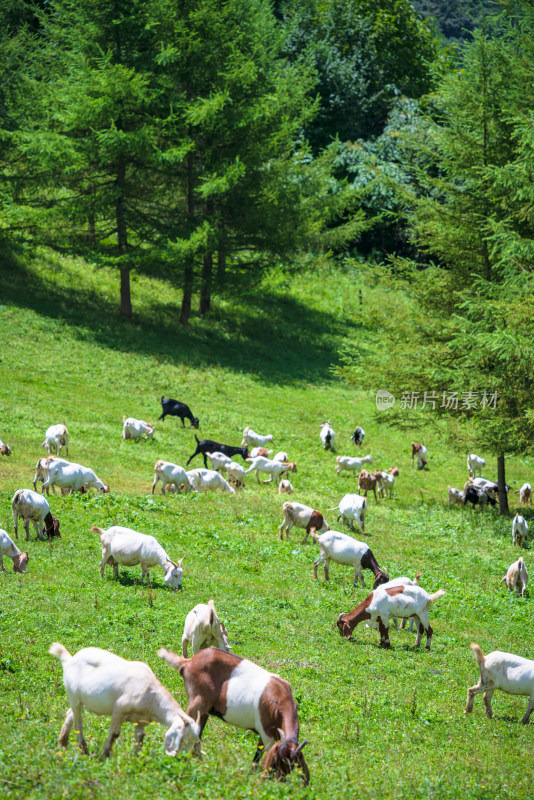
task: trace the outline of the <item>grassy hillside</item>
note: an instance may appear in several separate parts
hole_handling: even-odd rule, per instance
[[[508,594],[498,582],[517,554],[511,546],[510,519],[445,506],[447,483],[461,487],[466,479],[465,455],[448,445],[431,416],[421,429],[394,432],[374,419],[374,400],[333,379],[330,368],[343,339],[358,347],[365,339],[366,289],[362,309],[358,304],[359,273],[312,272],[289,279],[276,272],[239,297],[221,299],[214,314],[184,330],[178,324],[174,287],[140,277],[134,278],[134,322],[117,317],[117,276],[80,262],[60,261],[44,254],[30,263],[4,263],[0,273],[2,335],[1,438],[12,447],[13,455],[0,461],[0,525],[12,534],[10,502],[15,489],[30,486],[46,426],[65,421],[71,436],[71,459],[91,466],[111,488],[111,494],[50,498],[52,509],[61,521],[62,539],[51,545],[31,539],[28,574],[0,573],[0,700],[0,796],[19,798],[164,798],[185,795],[192,798],[255,797],[515,798],[532,794],[533,727],[520,724],[528,699],[494,695],[495,718],[487,721],[480,696],[470,717],[463,717],[466,689],[479,679],[468,642],[477,641],[485,652],[500,648],[534,658],[532,601]],[[179,675],[155,655],[161,645],[178,651],[186,612],[213,596],[234,650],[290,680],[297,702],[312,784],[304,790],[296,776],[283,786],[248,773],[257,738],[212,718],[205,729],[203,761],[164,756],[162,727],[150,726],[142,756],[133,757],[131,725],[126,724],[109,761],[98,759],[110,721],[85,714],[85,734],[92,756],[79,755],[73,738],[66,752],[58,750],[57,738],[67,706],[59,662],[46,654],[51,641],[59,640],[73,653],[87,645],[103,646],[126,658],[146,660],[184,707],[187,699]],[[430,615],[435,632],[431,652],[416,650],[408,631],[391,632],[392,651],[379,650],[377,632],[357,627],[351,642],[342,641],[332,622],[364,597],[367,591],[352,585],[352,570],[332,564],[330,584],[311,579],[318,548],[293,531],[289,542],[278,539],[282,501],[272,486],[250,481],[239,495],[151,496],[153,465],[158,457],[184,464],[195,447],[193,432],[173,418],[157,423],[154,441],[137,443],[120,439],[123,413],[156,422],[163,393],[185,401],[200,418],[200,436],[238,444],[245,424],[274,435],[274,444],[298,463],[294,498],[323,510],[335,528],[333,508],[345,492],[356,490],[354,477],[334,474],[335,456],[320,449],[319,423],[328,417],[338,435],[338,453],[353,454],[350,434],[358,422],[368,432],[363,451],[372,453],[375,467],[400,467],[394,500],[370,501],[364,539],[392,577],[424,570],[421,583],[428,591],[447,590]],[[174,559],[186,554],[183,592],[170,593],[156,569],[151,589],[139,586],[140,568],[122,569],[118,584],[109,572],[99,581],[100,546],[90,527],[122,524],[156,536]],[[410,467],[410,440],[423,440],[429,451],[429,472],[413,472]],[[509,463],[508,477],[514,489],[532,477],[532,463],[526,458]]]

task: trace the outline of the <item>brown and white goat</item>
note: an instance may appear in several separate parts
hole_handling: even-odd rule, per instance
[[[412,450],[412,454],[411,463],[412,469],[414,464],[414,457],[417,457],[417,469],[424,469],[428,463],[427,456],[427,448],[423,444],[419,443],[411,442]]]
[[[279,530],[280,538],[283,539],[285,530],[287,539],[289,539],[289,532],[293,526],[300,528],[305,530],[305,536],[301,543],[305,543],[308,536],[314,530],[323,533],[329,530],[329,526],[322,514],[318,511],[304,504],[293,502],[287,502],[283,504],[283,514],[284,518]]]
[[[24,573],[29,560],[29,556],[28,552],[21,552],[4,529],[0,529],[0,571],[5,572],[5,568],[3,564],[3,557],[6,556],[11,558],[13,562],[13,569],[15,572]]]
[[[347,614],[340,614],[337,621],[337,625],[341,635],[349,638],[357,625],[364,620],[369,620],[373,623],[378,622],[380,633],[380,647],[390,648],[389,633],[389,621],[391,617],[415,618],[420,621],[415,646],[420,646],[423,632],[427,633],[426,649],[430,649],[433,631],[429,622],[429,610],[431,604],[445,594],[442,589],[431,595],[417,585],[410,586],[379,587],[369,594],[354,610]]]
[[[215,648],[202,650],[189,659],[184,658],[162,647],[157,654],[180,672],[188,697],[187,714],[197,719],[200,714],[200,736],[210,714],[214,715],[239,728],[254,730],[260,737],[254,759],[255,763],[261,763],[263,773],[273,773],[276,780],[283,780],[297,765],[302,771],[303,782],[307,785],[309,781],[309,772],[301,750],[308,742],[298,743],[299,731],[297,708],[289,683],[275,674],[269,672],[248,660]]]
[[[0,440],[0,454],[8,456],[12,455],[11,454],[11,448]]]

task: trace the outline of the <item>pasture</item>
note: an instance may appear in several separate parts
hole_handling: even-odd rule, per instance
[[[447,483],[461,488],[467,478],[464,450],[450,446],[432,415],[418,430],[394,431],[375,419],[374,399],[334,378],[330,370],[341,342],[366,343],[365,313],[357,305],[358,273],[316,272],[288,278],[274,271],[241,297],[221,298],[213,314],[183,330],[178,325],[174,287],[134,275],[134,322],[120,320],[115,308],[116,276],[78,261],[61,261],[44,253],[34,260],[0,269],[2,341],[1,438],[13,448],[11,458],[0,458],[0,525],[13,535],[10,501],[15,489],[30,487],[47,425],[65,421],[71,438],[69,459],[92,466],[111,493],[50,497],[52,512],[60,519],[62,539],[50,544],[32,539],[27,548],[20,528],[18,545],[31,553],[27,574],[0,573],[0,797],[17,798],[267,798],[510,798],[532,795],[533,726],[520,724],[528,699],[495,693],[493,720],[486,719],[480,695],[470,716],[463,716],[467,688],[478,681],[478,670],[468,643],[475,640],[485,653],[498,648],[534,659],[532,591],[523,599],[498,585],[507,568],[519,555],[510,542],[511,519],[501,519],[496,512],[447,507]],[[257,737],[210,718],[203,735],[204,759],[165,756],[162,726],[150,726],[141,756],[133,755],[133,726],[126,724],[109,761],[99,757],[110,720],[85,714],[85,734],[91,756],[79,754],[73,736],[66,751],[58,749],[57,739],[67,705],[59,662],[47,654],[52,641],[61,641],[72,653],[89,644],[106,648],[126,658],[145,660],[184,708],[187,702],[180,676],[155,655],[160,646],[178,651],[186,612],[213,597],[234,651],[289,680],[299,704],[300,726],[312,782],[304,789],[296,773],[283,785],[249,773]],[[318,425],[327,418],[336,431],[337,454],[373,455],[373,468],[400,467],[393,500],[369,500],[364,539],[391,577],[423,571],[421,585],[430,592],[447,590],[431,611],[432,651],[414,649],[412,633],[390,629],[391,651],[378,649],[379,632],[359,626],[350,641],[342,640],[332,623],[366,596],[366,590],[352,585],[353,570],[332,563],[329,583],[311,578],[318,547],[293,528],[290,541],[278,539],[283,497],[248,475],[245,490],[234,495],[150,495],[155,460],[162,459],[184,465],[195,448],[194,432],[174,417],[157,423],[162,394],[187,402],[200,420],[199,436],[239,445],[245,425],[274,436],[274,448],[286,450],[299,469],[291,478],[295,499],[321,509],[332,528],[338,528],[332,508],[357,485],[353,474],[335,474],[335,454],[321,450]],[[151,587],[140,586],[140,567],[123,568],[116,583],[109,567],[99,580],[100,544],[90,526],[124,525],[156,536],[174,560],[186,555],[183,592],[166,590],[161,570],[153,569]],[[156,423],[154,441],[122,441],[122,414]],[[533,477],[534,461],[527,457],[507,461],[507,479],[514,490]],[[410,467],[412,439],[427,444],[430,470],[419,473]],[[359,453],[349,437],[358,423],[367,431]],[[496,478],[496,467],[487,453],[487,475]],[[534,565],[528,550],[522,552],[532,576]],[[190,466],[203,466],[199,455]]]

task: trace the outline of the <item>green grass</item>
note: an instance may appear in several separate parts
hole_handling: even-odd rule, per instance
[[[112,490],[110,494],[51,498],[53,512],[60,518],[63,539],[51,545],[31,539],[28,574],[0,573],[0,796],[12,798],[174,798],[279,798],[514,798],[532,795],[533,727],[519,723],[528,699],[495,694],[495,718],[487,721],[480,696],[470,717],[462,715],[467,687],[477,681],[477,668],[468,644],[476,640],[485,652],[499,648],[534,658],[532,601],[508,593],[497,583],[517,554],[511,546],[510,519],[446,506],[446,484],[462,487],[466,476],[465,455],[451,447],[432,419],[412,431],[393,431],[375,420],[373,399],[333,378],[331,368],[342,340],[358,346],[365,341],[366,289],[362,310],[358,304],[359,273],[308,272],[290,279],[275,271],[241,296],[219,298],[214,313],[183,330],[177,323],[178,294],[173,287],[138,276],[133,282],[135,319],[129,323],[117,317],[117,275],[74,261],[60,261],[43,252],[38,260],[4,264],[0,270],[2,350],[1,437],[13,447],[13,456],[0,460],[0,525],[12,533],[10,501],[15,489],[30,486],[46,426],[61,421],[69,426],[72,460],[91,465]],[[235,651],[290,680],[297,702],[312,784],[305,790],[295,776],[283,786],[248,773],[257,738],[212,719],[205,728],[203,761],[164,756],[162,727],[151,725],[141,757],[132,755],[132,726],[126,724],[109,761],[98,759],[110,721],[85,714],[85,734],[92,756],[79,755],[73,738],[66,753],[56,746],[67,704],[58,662],[46,654],[51,641],[60,640],[72,653],[87,645],[103,646],[127,658],[146,660],[185,707],[186,697],[179,675],[155,655],[160,645],[178,650],[186,612],[213,596]],[[424,570],[421,584],[430,591],[447,590],[430,615],[435,632],[431,653],[416,650],[408,631],[391,632],[392,651],[379,650],[377,632],[357,627],[352,642],[343,641],[331,624],[366,595],[352,584],[351,570],[332,564],[330,584],[311,579],[316,545],[302,545],[295,530],[289,543],[278,538],[282,501],[271,486],[249,481],[242,495],[150,496],[154,461],[161,458],[183,464],[194,450],[193,432],[171,418],[156,424],[155,441],[137,443],[120,439],[123,413],[156,422],[162,393],[188,402],[201,422],[200,435],[238,444],[244,425],[275,435],[275,445],[298,463],[294,498],[323,510],[334,528],[332,508],[356,483],[348,473],[335,476],[333,455],[321,450],[318,424],[327,417],[338,434],[338,454],[355,451],[349,437],[357,422],[368,432],[363,451],[372,453],[375,466],[400,466],[395,498],[378,504],[370,497],[365,540],[392,576]],[[154,571],[152,588],[139,586],[140,568],[123,569],[118,584],[109,571],[99,580],[100,547],[91,525],[123,524],[156,536],[174,559],[186,554],[184,591],[176,594],[165,589],[161,571]],[[410,440],[424,440],[429,452],[429,472],[410,469]],[[508,462],[508,479],[515,489],[532,475],[528,457]]]

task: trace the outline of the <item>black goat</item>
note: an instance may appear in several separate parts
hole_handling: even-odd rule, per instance
[[[464,508],[467,502],[471,502],[473,506],[480,505],[482,510],[488,502],[493,506],[496,506],[496,501],[485,491],[475,486],[468,486],[465,491],[465,495],[463,501]]]
[[[188,418],[191,423],[191,427],[198,429],[199,425],[199,418],[194,417],[189,407],[185,404],[176,400],[162,396],[161,401],[162,409],[162,413],[158,419],[164,421],[165,415],[170,415],[180,417],[183,427],[185,427],[184,418]]]
[[[194,457],[199,454],[203,454],[204,463],[205,467],[208,467],[206,456],[206,453],[220,452],[232,459],[236,455],[240,455],[245,461],[248,457],[248,447],[236,447],[218,443],[212,440],[208,440],[206,439],[199,441],[195,433],[195,438],[197,443],[197,447],[195,451],[188,460],[186,466],[187,466]]]

